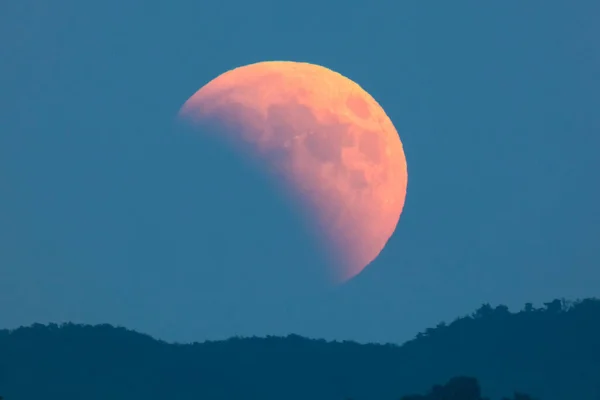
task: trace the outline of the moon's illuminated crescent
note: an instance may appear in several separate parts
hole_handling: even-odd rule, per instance
[[[396,228],[404,204],[407,184],[407,166],[402,144],[393,124],[379,104],[355,82],[327,68],[307,63],[275,61],[257,63],[230,70],[215,78],[195,93],[181,108],[178,118],[194,125],[210,121],[219,123],[224,129],[228,141],[259,161],[260,165],[280,178],[288,193],[300,200],[316,234],[326,241],[335,276],[338,282],[350,279],[377,257]]]

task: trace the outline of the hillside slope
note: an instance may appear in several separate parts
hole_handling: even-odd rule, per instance
[[[298,336],[258,338],[234,338],[224,341],[189,344],[169,344],[132,331],[107,325],[91,326],[71,324],[57,325],[35,325],[10,331],[0,329],[0,393],[8,400],[31,400],[43,398],[55,398],[63,400],[94,399],[224,399],[249,398],[265,400],[297,400],[309,398],[316,400],[395,400],[406,394],[424,392],[434,384],[447,381],[454,376],[473,376],[478,378],[486,396],[496,400],[515,391],[528,393],[542,400],[600,400],[600,300],[587,299],[568,306],[557,299],[538,310],[528,305],[522,312],[510,313],[506,307],[483,306],[472,315],[427,330],[402,346],[312,340]]]

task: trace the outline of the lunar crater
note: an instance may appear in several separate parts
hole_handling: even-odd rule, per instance
[[[356,95],[350,95],[346,101],[346,105],[353,114],[359,118],[364,119],[369,119],[371,116],[369,109],[368,103],[360,97]]]

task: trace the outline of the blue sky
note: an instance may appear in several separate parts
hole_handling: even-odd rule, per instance
[[[526,302],[539,303],[553,299],[597,296],[600,285],[600,205],[599,172],[600,91],[599,4],[594,1],[497,2],[279,1],[166,2],[131,0],[41,2],[25,0],[0,6],[0,292],[0,328],[40,322],[115,323],[173,341],[216,339],[231,336],[297,333],[330,339],[403,342],[428,327],[470,312],[484,302],[519,308]],[[341,288],[323,288],[295,278],[293,266],[283,266],[281,260],[305,241],[304,233],[288,228],[289,236],[268,233],[296,225],[276,200],[265,196],[260,179],[238,178],[240,165],[207,172],[210,152],[192,138],[174,135],[172,121],[182,103],[205,83],[228,69],[254,62],[277,60],[307,61],[329,67],[356,81],[383,106],[401,135],[408,163],[409,179],[406,204],[398,228],[381,255],[363,273]],[[229,190],[222,182],[236,182]],[[261,265],[250,263],[254,255]]]

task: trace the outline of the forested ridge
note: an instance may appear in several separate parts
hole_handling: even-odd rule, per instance
[[[483,305],[471,315],[427,329],[403,345],[359,344],[350,341],[330,342],[293,335],[285,337],[243,338],[188,344],[172,344],[123,328],[109,325],[37,324],[12,330],[0,330],[0,393],[8,400],[59,399],[63,400],[88,399],[223,399],[250,398],[257,399],[376,400],[421,399],[426,400],[463,399],[459,397],[442,397],[443,388],[457,382],[476,384],[480,392],[464,400],[498,400],[525,393],[539,400],[600,400],[600,300],[586,299],[571,303],[557,299],[539,308],[527,304],[522,311],[511,313],[507,307]]]

